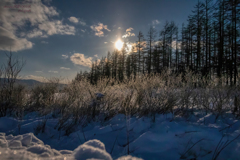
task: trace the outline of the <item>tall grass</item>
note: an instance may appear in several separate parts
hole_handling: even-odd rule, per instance
[[[10,114],[15,113],[19,118],[26,112],[38,112],[40,115],[45,116],[50,114],[59,120],[55,128],[64,131],[67,136],[73,131],[76,126],[83,126],[93,120],[103,122],[108,120],[120,113],[133,116],[150,116],[154,123],[156,114],[161,114],[172,113],[172,120],[177,116],[181,116],[188,117],[193,114],[195,110],[208,114],[210,112],[216,115],[216,120],[227,111],[231,111],[236,117],[240,117],[240,99],[239,86],[235,87],[230,87],[221,82],[223,81],[216,77],[202,77],[188,70],[184,75],[171,73],[168,69],[159,74],[144,75],[140,77],[132,77],[121,82],[110,78],[100,79],[96,85],[92,85],[87,79],[81,79],[81,81],[73,81],[67,85],[60,92],[59,87],[59,79],[50,79],[46,84],[37,85],[30,90],[21,85],[14,85],[11,97],[11,101],[13,105],[6,110]],[[0,87],[2,91],[0,97],[6,96],[8,92],[4,91],[4,87]],[[0,102],[4,104],[4,99],[1,97]],[[103,94],[103,97],[99,97],[97,93]]]

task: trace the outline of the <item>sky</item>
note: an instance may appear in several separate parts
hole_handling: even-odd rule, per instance
[[[137,32],[142,31],[145,37],[150,27],[153,26],[159,33],[166,21],[174,21],[180,28],[183,22],[186,23],[187,19],[197,2],[197,0],[0,0],[0,67],[6,62],[7,58],[5,54],[12,51],[14,57],[25,60],[26,63],[20,74],[21,79],[32,79],[40,81],[54,77],[58,77],[65,83],[72,80],[80,70],[85,71],[89,71],[91,66],[92,61],[98,60],[107,55],[108,51],[113,52],[116,48],[115,43],[119,40],[127,42],[130,44],[137,42]]]

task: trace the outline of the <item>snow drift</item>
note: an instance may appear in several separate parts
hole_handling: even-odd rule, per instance
[[[85,160],[90,159],[92,160],[97,159],[112,160],[112,158],[110,154],[106,152],[105,146],[103,143],[96,139],[88,141],[78,147],[73,151],[67,150],[62,150],[58,151],[54,149],[53,149],[48,145],[46,145],[32,133],[29,133],[21,135],[16,136],[10,135],[6,136],[5,133],[0,133],[0,159],[20,159],[25,160],[40,159],[63,160]],[[141,160],[141,159],[130,156],[126,156],[118,159],[119,160]]]

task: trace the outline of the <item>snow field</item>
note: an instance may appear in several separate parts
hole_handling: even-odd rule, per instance
[[[91,158],[102,159],[117,159],[127,155],[127,149],[129,145],[130,155],[144,159],[167,159],[178,159],[182,158],[189,159],[194,158],[207,160],[212,158],[218,144],[224,134],[227,135],[222,139],[222,143],[230,141],[240,134],[240,121],[232,117],[226,113],[215,122],[216,115],[210,113],[206,115],[199,113],[195,113],[187,119],[180,117],[176,117],[172,121],[172,115],[168,114],[162,115],[156,115],[156,123],[152,122],[150,117],[126,117],[122,114],[117,115],[105,123],[97,122],[91,122],[86,127],[78,128],[68,136],[65,136],[54,128],[58,119],[49,117],[47,121],[44,133],[39,133],[36,135],[28,132],[34,132],[34,128],[44,119],[33,114],[26,115],[22,122],[21,133],[19,136],[18,125],[19,121],[13,118],[7,117],[0,118],[0,132],[5,132],[0,134],[0,148],[1,150],[0,159],[14,159],[14,155],[19,159],[30,159],[34,158],[45,159],[87,159]],[[240,140],[236,139],[221,152],[218,159],[238,159],[240,156]],[[129,157],[124,158],[129,160]],[[129,144],[127,139],[129,139]]]

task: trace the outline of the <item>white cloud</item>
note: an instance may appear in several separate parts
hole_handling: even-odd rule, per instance
[[[101,63],[100,62],[100,59],[97,59],[97,64]]]
[[[126,42],[126,48],[125,48],[127,52],[128,53],[132,52],[136,52],[136,43]]]
[[[47,41],[41,41],[41,43],[45,44],[49,44],[48,43]]]
[[[62,22],[63,21],[57,20],[53,21],[49,22],[51,21],[49,21],[38,25],[39,29],[46,32],[48,36],[49,35],[57,34],[64,35],[75,35],[75,27],[73,26],[67,25],[63,25]]]
[[[49,5],[51,4],[49,3],[53,1],[52,0],[42,0]]]
[[[65,59],[69,58],[68,57],[68,55],[64,55],[63,53],[62,57]]]
[[[158,20],[153,20],[151,25],[152,25],[153,28],[157,27],[155,26],[158,25],[160,24],[160,21]]]
[[[26,35],[29,39],[30,38],[39,37],[39,36],[43,36],[43,32],[42,31],[38,29],[35,29],[31,31]]]
[[[86,22],[82,21],[77,18],[72,16],[73,17],[69,17],[68,19],[69,21],[77,24],[78,23],[83,26],[87,25],[86,24]]]
[[[79,21],[79,24],[83,25],[81,26],[86,26],[86,22],[83,21]]]
[[[8,7],[1,7],[0,12],[0,25],[1,23],[0,32],[0,50],[8,50],[11,48],[12,51],[17,51],[32,48],[33,45],[34,44],[27,39],[38,37],[47,37],[54,34],[60,34],[75,35],[75,29],[73,26],[65,25],[60,21],[56,20],[52,20],[54,16],[59,16],[59,14],[56,9],[56,8],[49,5],[46,5],[40,0],[29,1],[29,0],[24,1],[24,5],[29,5],[30,12],[19,12],[16,7],[9,8],[14,5],[18,2],[6,0],[0,0],[0,6],[10,6]],[[29,23],[29,28],[27,31],[25,28]],[[48,3],[51,1],[47,0],[46,2]]]
[[[130,32],[133,30],[135,30],[131,27],[126,30],[126,34],[123,35],[122,38],[127,38],[128,37],[135,36],[135,34]]]
[[[58,73],[58,71],[49,70],[48,72],[51,73]]]
[[[127,38],[128,37],[135,36],[135,34],[133,33],[127,32],[126,34],[121,37],[123,38]]]
[[[74,64],[88,67],[91,67],[93,58],[92,57],[88,57],[88,58],[83,55],[85,54],[78,53],[74,53],[70,58],[70,59]]]
[[[95,31],[95,35],[99,37],[103,37],[104,36],[104,32],[102,30],[104,29],[110,32],[111,30],[110,31],[107,27],[107,25],[103,25],[103,23],[98,23],[98,25],[93,25],[89,27],[94,31]]]
[[[104,44],[107,44],[109,42],[104,42]]]
[[[126,32],[132,32],[130,31],[135,30],[131,27],[127,29]]]
[[[44,72],[42,71],[36,71],[34,72],[40,73]]]
[[[182,43],[181,45],[182,42],[178,42],[178,45],[176,41],[177,40],[173,41],[171,46],[172,46],[173,49],[179,49],[180,51],[181,47]]]
[[[5,50],[18,51],[26,49],[28,49],[32,48],[33,44],[33,43],[29,41],[25,38],[19,38],[14,35],[14,33],[0,26],[0,50]]]
[[[26,75],[28,76],[24,76],[20,79],[31,79],[36,80],[41,82],[45,82],[46,80],[44,77],[32,75]]]
[[[65,70],[70,70],[70,68],[60,67],[60,69]]]
[[[117,28],[121,30],[123,28],[119,27]]]
[[[153,20],[152,23],[152,25],[156,25],[160,24],[160,21],[158,20]]]
[[[69,21],[74,23],[78,23],[80,21],[75,17],[71,17],[67,19],[69,20]]]
[[[98,57],[97,53],[96,55],[95,53],[94,57]]]

